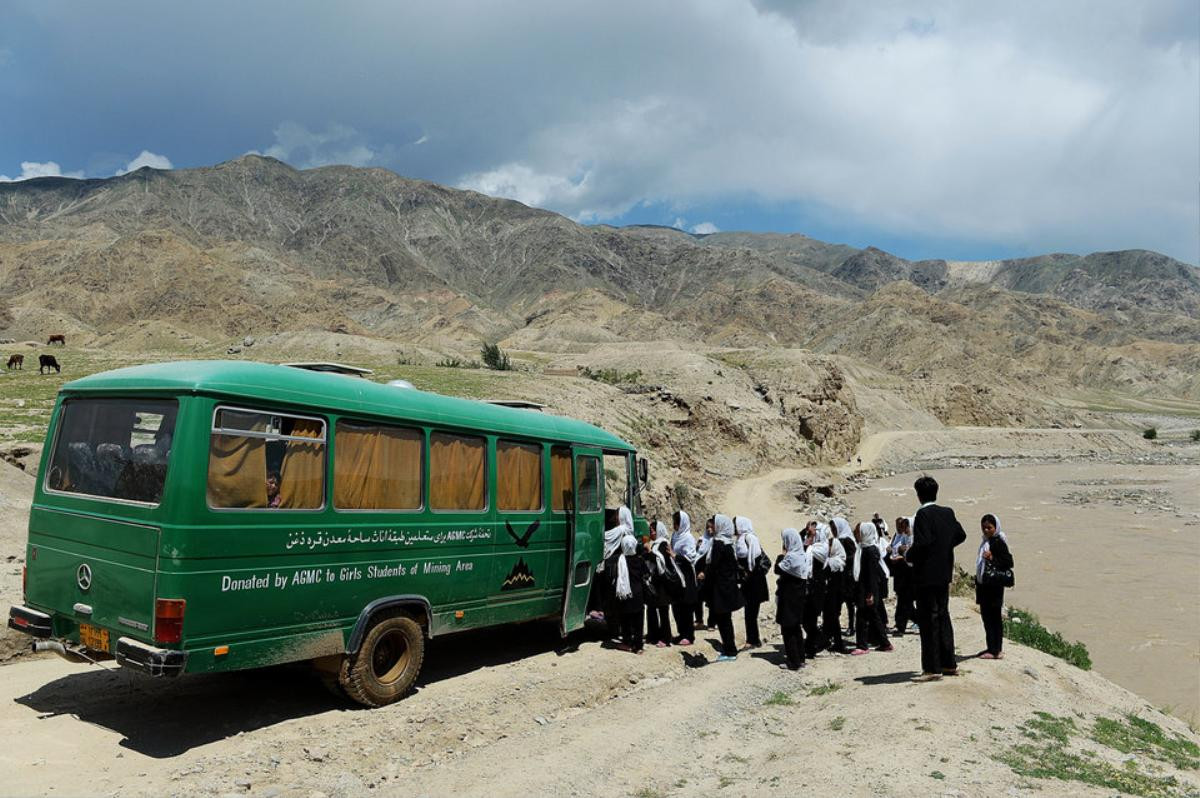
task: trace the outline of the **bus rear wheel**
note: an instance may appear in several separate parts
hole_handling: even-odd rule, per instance
[[[339,681],[348,696],[359,703],[371,707],[380,707],[402,698],[411,688],[415,682],[423,661],[425,643],[423,631],[419,623],[408,616],[394,616],[379,620],[369,629],[357,653],[346,657],[341,670]]]

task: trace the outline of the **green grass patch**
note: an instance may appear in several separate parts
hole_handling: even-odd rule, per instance
[[[1182,770],[1200,770],[1200,747],[1180,734],[1167,735],[1159,725],[1130,714],[1121,719],[1097,718],[1091,732],[1091,738],[1096,742],[1126,754],[1136,754],[1169,763]]]
[[[943,780],[946,778],[944,773],[935,770],[929,774],[931,778],[938,780]]]
[[[827,681],[823,684],[810,688],[808,692],[809,696],[817,697],[827,695],[842,689],[842,684],[831,681]]]
[[[1078,730],[1073,719],[1065,716],[1055,716],[1049,713],[1037,711],[1034,717],[1019,727],[1023,735],[1033,740],[1046,741],[1052,741],[1062,744],[1066,744],[1072,734],[1076,734]]]
[[[839,731],[843,729],[845,724],[846,718],[840,715],[833,718],[830,722],[830,729],[834,731]]]
[[[1083,670],[1091,670],[1092,664],[1089,653],[1085,645],[1080,642],[1069,643],[1060,633],[1051,631],[1042,625],[1036,616],[1029,612],[1015,608],[1009,608],[1004,621],[1004,636],[1011,641],[1034,648],[1064,660]]]
[[[765,705],[770,706],[789,706],[793,704],[793,700],[789,694],[783,691],[776,691],[765,701]]]
[[[1061,743],[1020,743],[992,758],[1008,766],[1019,776],[1082,783],[1118,791],[1122,793],[1150,798],[1174,798],[1180,794],[1176,788],[1179,782],[1173,777],[1158,777],[1141,772],[1134,761],[1121,768],[1093,757],[1085,756],[1069,751]]]

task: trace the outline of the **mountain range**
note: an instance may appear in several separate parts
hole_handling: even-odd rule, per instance
[[[670,228],[589,226],[520,203],[406,178],[385,170],[335,166],[300,171],[272,158],[250,155],[211,167],[168,171],[147,169],[103,180],[47,178],[0,184],[0,335],[29,339],[60,331],[80,341],[117,346],[147,320],[213,344],[281,331],[322,330],[403,342],[432,353],[471,352],[483,338],[518,350],[581,352],[598,343],[671,339],[708,347],[789,347],[852,357],[901,375],[931,373],[974,382],[1098,387],[1200,398],[1200,270],[1157,253],[1140,250],[979,262],[910,261],[875,248],[859,249],[792,234],[728,233],[697,235]]]

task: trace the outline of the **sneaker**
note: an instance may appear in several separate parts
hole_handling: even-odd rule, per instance
[[[717,662],[731,662],[736,661],[737,657],[736,655],[731,656],[729,655],[722,654],[717,657]]]
[[[856,648],[850,652],[850,656],[858,656],[865,655],[869,653],[869,649]]]

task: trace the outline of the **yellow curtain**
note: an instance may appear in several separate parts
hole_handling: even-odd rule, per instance
[[[267,506],[266,485],[266,441],[260,438],[224,435],[212,435],[210,444],[207,491],[209,505],[213,507],[230,508],[262,508]]]
[[[497,502],[499,510],[518,511],[532,511],[541,510],[543,506],[542,494],[543,474],[541,446],[500,441],[497,444]]]
[[[418,509],[421,505],[421,479],[423,434],[418,430],[381,426],[352,424],[339,421],[336,428],[334,464],[334,504],[340,509]]]
[[[322,505],[324,490],[324,444],[317,442],[309,444],[296,441],[285,441],[285,450],[280,471],[279,508],[314,509]],[[321,438],[322,424],[318,420],[296,419],[290,435],[297,437]]]
[[[573,510],[571,449],[561,447],[552,447],[551,452],[551,478],[552,510],[557,511]]]
[[[434,433],[430,439],[430,504],[433,509],[444,510],[483,510],[486,503],[486,452],[485,439]]]

